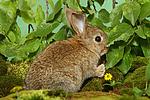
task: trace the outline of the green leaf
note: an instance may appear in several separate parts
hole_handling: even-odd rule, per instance
[[[34,14],[32,10],[28,10],[26,11],[20,11],[21,15],[21,16],[24,22],[30,24],[35,23]]]
[[[122,11],[123,9],[123,14],[125,17],[125,18],[129,20],[134,27],[135,23],[137,20],[140,13],[140,4],[134,1],[130,1],[132,2],[126,2],[123,6]]]
[[[145,39],[147,40],[144,39],[140,39],[140,44],[145,57],[148,58],[150,58],[150,38]]]
[[[53,31],[59,24],[60,23],[51,23],[53,24],[49,23],[45,23],[47,24],[40,24],[37,28],[37,30],[30,33],[27,37],[27,39],[32,39],[34,37],[42,37],[47,35]]]
[[[53,11],[54,9],[54,5],[53,0],[47,0],[50,5],[52,9]]]
[[[150,77],[150,60],[149,58],[149,63],[146,68],[146,75],[145,73],[146,77],[146,81],[148,84]],[[149,86],[149,88],[150,88],[150,87]]]
[[[106,54],[106,61],[107,59],[106,65],[106,69],[114,67],[123,57],[124,51],[124,49],[120,50],[118,48],[114,48],[116,49],[113,49]]]
[[[40,39],[36,38],[30,40],[28,40],[23,44],[25,45],[22,45],[19,49],[24,51],[27,52],[33,52],[37,51],[41,43],[40,44]]]
[[[1,3],[0,1],[0,15],[1,13],[0,18],[0,23],[6,32],[7,33],[10,28],[10,27],[14,21],[14,17],[16,17],[16,9],[15,4],[10,1],[8,1]]]
[[[32,8],[36,5],[37,1],[38,0],[27,0],[27,4],[28,4],[30,8]]]
[[[140,22],[148,16],[150,15],[150,2],[148,2],[142,5],[141,6],[140,12],[139,19]]]
[[[127,42],[131,35],[132,36],[134,34],[134,30],[131,25],[129,25],[125,23],[122,23],[118,25],[111,30],[110,35],[108,41],[109,39],[108,44],[109,45],[114,44],[114,41],[118,41],[122,40],[126,42]]]
[[[47,21],[52,21],[53,20],[55,15],[62,9],[63,0],[58,0],[56,4],[55,5],[53,12],[49,15],[46,21],[49,22]]]
[[[131,67],[133,59],[132,55],[130,54],[131,48],[129,45],[125,47],[125,52],[123,57],[121,61],[120,61],[118,66],[116,67],[124,74],[126,74],[129,70]]]
[[[110,20],[110,16],[109,12],[105,9],[101,9],[98,14],[98,18],[104,23],[108,23]]]
[[[2,54],[6,57],[12,57],[16,56],[18,51],[18,46],[17,48],[18,45],[14,43],[2,43],[4,44],[0,45],[0,53]]]
[[[100,4],[100,6],[102,6],[104,2],[104,0],[93,0],[96,2]]]
[[[44,18],[45,20],[45,15],[42,9],[41,5],[38,5],[34,13],[36,23],[35,24],[37,25],[42,22],[43,22]]]
[[[149,86],[146,92],[147,95],[150,96],[150,83]]]
[[[19,37],[19,44],[18,42],[19,45],[24,44],[27,39],[26,36],[27,38],[28,34],[23,35],[20,39]]]
[[[18,0],[18,6],[19,10],[24,11],[31,10],[31,9],[28,4],[27,1],[28,0]]]
[[[119,20],[122,18],[122,7],[124,4],[124,3],[116,7],[111,11],[110,15],[111,27],[113,27],[117,25],[118,25]]]
[[[101,29],[105,28],[105,27],[101,21],[101,20],[95,17],[96,18],[93,18],[91,22],[88,23],[91,25],[99,26]]]
[[[15,34],[11,31],[9,31],[8,35],[7,35],[12,43],[14,43],[16,40],[16,38]]]
[[[142,26],[138,26],[137,28],[139,29],[135,30],[135,31],[139,37],[144,38],[142,39],[146,39],[146,37],[143,31]]]
[[[134,87],[133,89],[133,93],[134,92],[136,96],[142,96],[143,93],[144,92],[136,87]]]
[[[68,3],[69,8],[76,9],[74,10],[81,11],[79,3],[79,0],[66,0],[67,5]]]
[[[140,3],[141,4],[143,4],[150,1],[150,0],[134,0]]]
[[[61,41],[62,40],[66,40],[67,38],[67,26],[64,26],[55,34],[54,39],[57,40]]]

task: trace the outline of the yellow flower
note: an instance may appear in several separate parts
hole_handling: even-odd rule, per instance
[[[13,87],[10,91],[11,93],[14,92],[22,90],[22,86],[17,86]]]
[[[107,72],[104,76],[104,79],[107,80],[112,80],[113,76],[112,74],[108,73]]]

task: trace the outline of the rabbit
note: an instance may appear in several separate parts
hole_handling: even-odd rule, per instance
[[[108,41],[107,35],[98,27],[87,24],[87,19],[84,13],[76,11],[76,10],[69,8],[65,8],[66,16],[66,18],[69,24],[74,31],[75,32],[75,36],[66,40],[53,42],[44,49],[35,59],[32,63],[31,66],[28,71],[25,78],[25,85],[26,89],[34,90],[43,89],[48,89],[52,90],[60,88],[64,90],[68,93],[74,93],[80,91],[81,86],[85,79],[92,77],[103,77],[103,76],[105,72],[105,65],[103,64],[98,65],[99,60],[101,56],[107,53],[108,49],[106,45]]]

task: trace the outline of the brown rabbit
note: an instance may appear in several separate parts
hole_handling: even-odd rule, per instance
[[[82,13],[72,9],[66,8],[65,9],[66,13],[66,17],[68,21],[68,22],[73,29],[75,33],[74,37],[67,40],[61,41],[57,41],[51,44],[42,51],[33,62],[27,73],[25,80],[26,85],[26,89],[56,89],[60,88],[65,90],[67,92],[72,93],[76,92],[81,89],[80,88],[85,79],[96,76],[101,77],[104,75],[105,71],[105,66],[104,64],[98,65],[98,62],[100,58],[103,54],[107,53],[108,49],[106,46],[108,40],[107,36],[100,28],[96,26],[92,26],[87,24],[87,20],[85,14]]]

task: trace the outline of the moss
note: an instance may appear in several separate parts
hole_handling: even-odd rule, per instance
[[[6,74],[7,72],[7,65],[5,61],[3,60],[1,56],[0,57],[0,76],[2,76]]]
[[[147,58],[139,56],[138,56],[133,60],[132,65],[130,71],[133,71],[138,68],[142,66],[144,66],[148,65],[148,61],[149,62]]]
[[[139,97],[126,95],[124,95],[120,98],[116,100],[149,100],[149,98],[145,97]]]
[[[7,62],[8,68],[7,76],[8,75],[12,75],[18,77],[16,78],[20,78],[25,79],[26,72],[27,72],[33,59],[25,59],[27,60],[16,63]]]
[[[145,74],[146,66],[142,66],[144,67],[141,67],[137,69],[131,74],[130,73],[130,77],[129,75],[125,80],[123,84],[123,88],[124,87],[132,88],[133,87],[133,83],[134,81],[134,86],[140,89],[144,89],[145,88],[146,80]]]
[[[102,91],[103,85],[102,85],[104,80],[100,78],[89,78],[91,79],[87,79],[83,84],[83,88],[81,89],[82,93],[84,91]]]
[[[23,84],[23,80],[21,78],[17,78],[14,76],[8,76],[4,75],[6,76],[0,76],[0,96],[2,96],[2,97],[7,95],[10,94],[10,90],[15,86],[20,86],[18,85],[22,86]]]
[[[133,88],[122,88],[120,94],[122,95],[126,94],[132,96],[130,95],[134,95]]]

